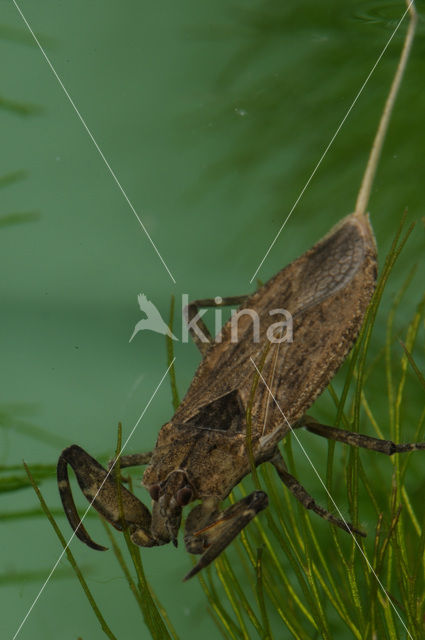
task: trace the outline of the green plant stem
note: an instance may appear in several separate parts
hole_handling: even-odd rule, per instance
[[[44,499],[26,463],[24,462],[24,466],[30,482],[37,496],[41,506],[55,532],[80,583],[89,602],[92,609],[96,616],[105,635],[112,640],[118,640],[112,632],[100,611],[88,586],[70,550],[68,545],[59,528]]]

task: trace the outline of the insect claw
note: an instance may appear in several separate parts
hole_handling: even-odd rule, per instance
[[[194,566],[191,571],[189,571],[183,579],[182,581],[185,582],[192,578],[195,575],[203,568],[203,566],[200,561],[199,563],[198,561],[197,565]]]
[[[121,485],[122,515],[120,511],[117,488],[117,483],[114,477],[93,458],[79,446],[73,445],[64,450],[60,456],[57,467],[57,476],[60,495],[66,515],[77,537],[90,547],[97,550],[106,550],[107,548],[99,545],[92,540],[82,524],[74,503],[69,481],[67,465],[72,467],[83,494],[93,507],[111,524],[117,529],[122,531],[124,525],[131,528],[132,539],[141,546],[152,546],[158,543],[150,534],[151,516],[147,507],[125,488]]]
[[[57,476],[60,495],[63,506],[69,522],[76,536],[89,547],[95,550],[104,551],[109,549],[94,542],[83,525],[76,508],[73,498],[70,485],[67,466],[70,462],[69,458],[73,455],[76,450],[74,445],[63,451],[59,458],[57,466]]]
[[[200,530],[195,531],[190,527],[193,523],[189,517],[186,523],[186,530],[185,541],[187,550],[193,553],[203,553],[198,562],[184,578],[184,582],[191,578],[202,569],[206,567],[218,557],[221,553],[253,518],[268,505],[268,497],[266,493],[258,490],[228,507],[224,511],[218,512],[213,510],[210,522]],[[192,546],[192,543],[197,540],[201,543],[198,548]],[[203,540],[198,537],[203,531]],[[200,515],[199,510],[194,519]]]

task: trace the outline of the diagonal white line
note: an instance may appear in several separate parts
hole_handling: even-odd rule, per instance
[[[41,52],[51,70],[74,110],[107,168],[113,179],[121,192],[152,246],[172,280],[175,285],[176,281],[154,242],[118,179],[116,175],[102,151],[81,114],[52,64],[46,53],[31,27],[22,12],[16,1],[12,1],[33,38]]]
[[[80,523],[72,534],[63,550],[55,563],[46,579],[19,626],[12,639],[15,640],[40,597],[70,544],[74,538],[78,529],[84,520],[93,503],[116,464],[117,459],[116,457],[113,463],[107,473],[98,490],[81,518]],[[176,358],[174,357],[151,396],[149,400],[132,429],[129,435],[122,446],[118,456],[119,458],[133,435],[135,430],[145,414],[157,392],[162,384],[170,369],[174,363]]]
[[[288,214],[258,266],[250,281],[251,284],[276,242],[285,226],[310,183],[328,152],[344,124],[357,102],[368,82],[382,58],[398,30],[409,10],[414,0],[411,0],[408,7],[402,16],[389,39],[362,85],[345,115],[339,125],[312,172]]]
[[[404,628],[410,639],[413,640],[413,638],[383,585],[353,533],[354,532],[349,531],[349,526],[335,501],[310,458],[308,454],[288,420],[268,385],[257,366],[252,357],[250,355],[250,359],[255,369],[284,419],[290,430],[308,461],[320,483],[325,490],[334,507],[338,513],[341,519],[346,526],[356,545],[363,557],[372,573]]]

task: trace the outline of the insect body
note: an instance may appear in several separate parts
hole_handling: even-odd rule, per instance
[[[197,501],[186,519],[184,541],[189,553],[202,554],[199,563],[186,575],[187,579],[209,564],[268,503],[267,495],[259,490],[221,511],[220,504],[252,468],[266,462],[272,463],[286,486],[305,506],[341,528],[360,535],[364,534],[319,506],[294,477],[287,472],[278,444],[292,428],[302,426],[319,435],[390,454],[425,448],[425,444],[398,445],[319,424],[303,416],[316,398],[325,388],[345,359],[357,336],[374,290],[377,272],[375,239],[365,208],[373,174],[368,166],[355,213],[346,217],[310,250],[283,269],[251,296],[193,302],[188,309],[188,320],[196,318],[198,307],[219,304],[240,304],[238,341],[232,340],[232,321],[224,325],[219,341],[204,343],[192,329],[192,335],[204,356],[186,395],[172,419],[161,428],[153,453],[121,457],[120,467],[147,464],[142,483],[152,497],[152,513],[125,487],[121,486],[122,512],[133,542],[141,546],[155,546],[177,541],[183,507]],[[122,527],[116,479],[77,444],[62,451],[57,471],[60,494],[69,522],[81,540],[95,549],[105,549],[93,542],[81,523],[72,498],[67,472],[67,464],[73,468],[82,491],[99,513],[118,529]],[[274,321],[271,311],[285,308],[293,318],[293,341],[270,341],[270,328]],[[254,310],[259,318],[259,340],[253,340],[252,320],[243,310]],[[388,108],[373,148],[381,146],[388,118]],[[390,108],[395,97],[394,83],[389,98]],[[405,61],[402,57],[398,72],[402,72]]]

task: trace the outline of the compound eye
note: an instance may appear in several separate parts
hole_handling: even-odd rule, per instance
[[[187,486],[182,488],[177,492],[176,497],[176,501],[177,505],[181,507],[185,506],[191,501],[193,494],[192,489]]]
[[[152,499],[152,500],[157,501],[158,501],[160,493],[160,485],[158,484],[154,484],[149,488],[149,492]]]

